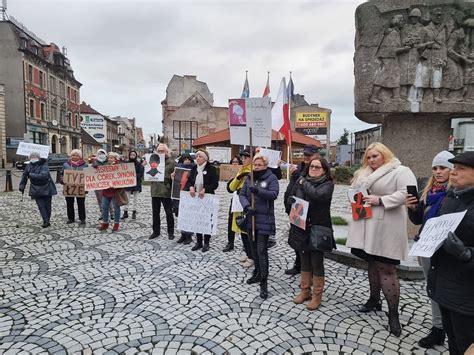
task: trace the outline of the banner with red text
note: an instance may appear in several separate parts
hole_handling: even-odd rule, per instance
[[[97,168],[89,167],[83,169],[85,181],[85,191],[102,190],[112,188],[122,188],[134,186],[136,185],[136,177],[135,168],[133,163],[127,163],[125,164],[119,164],[98,166]]]

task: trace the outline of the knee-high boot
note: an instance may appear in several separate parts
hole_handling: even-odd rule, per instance
[[[294,298],[293,302],[296,304],[300,304],[306,301],[307,300],[311,299],[311,284],[312,272],[301,271],[301,278],[300,293]]]
[[[312,297],[310,302],[307,306],[308,311],[309,310],[316,310],[321,304],[325,280],[324,276],[313,276],[313,288]]]

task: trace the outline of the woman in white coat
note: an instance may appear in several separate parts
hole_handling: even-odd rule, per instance
[[[363,199],[365,205],[371,206],[372,212],[372,218],[355,220],[351,222],[347,243],[347,246],[352,248],[352,253],[368,262],[368,270],[370,290],[370,299],[358,310],[363,313],[381,309],[380,291],[382,290],[388,305],[390,333],[398,337],[401,333],[398,311],[400,292],[400,287],[396,271],[396,265],[400,264],[400,260],[406,259],[408,252],[407,223],[407,212],[405,206],[406,194],[408,185],[417,185],[415,176],[408,167],[402,166],[400,162],[386,146],[376,141],[367,147],[363,159],[363,165],[355,174],[352,184],[353,188],[366,188],[369,195]]]

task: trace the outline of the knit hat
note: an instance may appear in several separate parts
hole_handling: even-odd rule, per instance
[[[198,149],[196,152],[196,154],[202,152],[205,156],[206,161],[209,161],[209,155],[207,151],[203,149]]]
[[[107,155],[107,151],[103,149],[99,149],[97,152],[97,155],[102,154]]]
[[[81,150],[77,149],[73,149],[70,153],[70,155],[76,154],[80,156],[81,159],[83,157],[82,154]]]
[[[445,167],[451,169],[454,167],[453,163],[452,163],[447,160],[454,158],[453,154],[445,150],[437,154],[434,158],[432,162],[432,167],[439,166]]]

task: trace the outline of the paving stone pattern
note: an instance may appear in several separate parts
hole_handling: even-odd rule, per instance
[[[276,207],[278,223],[277,244],[270,252],[269,299],[259,299],[258,286],[245,284],[251,271],[242,267],[237,259],[241,252],[241,242],[237,240],[237,250],[228,254],[221,251],[226,241],[226,216],[230,200],[223,183],[217,192],[221,197],[219,235],[212,238],[210,252],[191,252],[191,245],[185,246],[163,237],[148,240],[151,229],[151,207],[149,186],[139,196],[140,209],[137,220],[127,220],[117,233],[97,231],[98,207],[93,194],[87,197],[88,222],[86,228],[67,224],[65,199],[58,195],[53,198],[52,226],[46,230],[40,227],[41,221],[34,201],[26,198],[23,214],[19,215],[20,193],[16,192],[0,194],[0,353],[9,354],[47,353],[58,354],[114,354],[265,353],[377,353],[381,354],[424,353],[415,343],[431,328],[430,309],[424,282],[401,282],[401,322],[404,330],[400,339],[389,335],[387,327],[386,304],[381,312],[362,314],[356,311],[368,296],[367,272],[326,260],[326,285],[321,309],[313,312],[307,311],[304,305],[293,305],[292,300],[300,279],[284,275],[284,270],[293,262],[293,253],[287,244],[287,219],[280,199]],[[348,215],[344,187],[337,186],[334,200],[334,215]],[[441,354],[447,348],[438,346],[428,354]],[[287,183],[281,182],[281,194],[281,198]],[[164,215],[162,229],[166,230]]]

